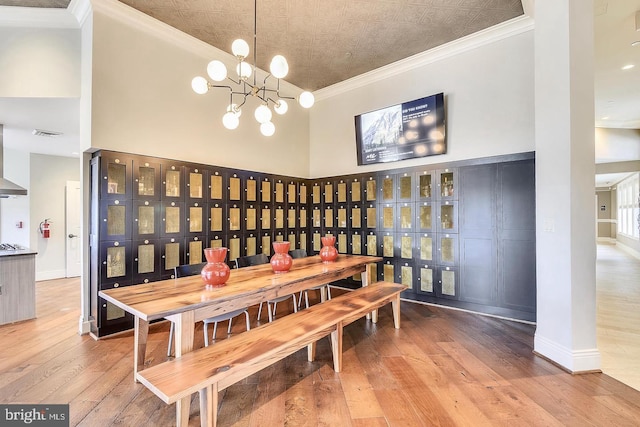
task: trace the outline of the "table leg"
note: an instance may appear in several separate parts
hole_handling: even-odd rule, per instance
[[[371,276],[371,264],[370,263],[366,265],[366,267],[365,271],[361,273],[361,278],[362,286],[364,287],[369,285],[369,279]],[[366,315],[366,319],[369,320],[371,319],[371,313],[367,313]],[[377,318],[376,316],[376,320],[377,322]]]
[[[149,322],[136,316],[134,319],[134,381],[137,382],[137,372],[143,370],[145,361],[147,340],[149,327]]]
[[[176,358],[180,357],[188,352],[192,351],[194,342],[194,335],[195,313],[191,311],[189,312],[185,312],[176,318],[175,325]],[[188,426],[189,418],[191,395],[184,398],[176,402],[176,419],[177,427],[184,427]]]

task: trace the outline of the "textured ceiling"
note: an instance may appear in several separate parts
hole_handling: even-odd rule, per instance
[[[290,70],[286,80],[304,89],[314,91],[424,51],[524,14],[521,0],[257,0],[257,66],[266,71],[273,55],[282,54],[287,58]],[[230,53],[232,40],[242,38],[251,45],[250,62],[253,63],[254,0],[119,0],[130,6],[222,50]],[[67,7],[69,0],[0,0],[0,6]]]
[[[313,91],[347,79],[524,14],[520,0],[369,0],[365,1],[343,0],[257,0],[257,66],[267,71],[272,56],[282,54],[288,59],[290,72],[286,80],[302,88]],[[233,39],[242,38],[251,45],[251,60],[253,55],[254,0],[120,0],[124,3],[222,50],[229,52]]]
[[[0,6],[13,6],[30,7],[53,8],[67,8],[71,0],[0,0]]]

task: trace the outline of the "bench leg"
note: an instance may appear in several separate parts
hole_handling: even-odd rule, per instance
[[[200,407],[201,427],[216,427],[217,423],[218,393],[218,383],[213,384],[208,386],[200,391]]]
[[[376,309],[371,312],[372,323],[376,323],[378,322],[378,309]]]
[[[176,401],[176,427],[187,427],[189,423],[189,418],[191,395]]]
[[[334,364],[334,372],[341,372],[342,362],[342,353],[343,331],[343,326],[341,321],[336,326],[336,330],[331,333],[331,340],[333,356]]]
[[[396,299],[392,301],[392,306],[394,321],[394,326],[396,329],[400,329],[400,296],[398,295]]]
[[[137,382],[137,372],[144,369],[145,357],[149,326],[149,322],[136,316],[134,320],[134,381]]]

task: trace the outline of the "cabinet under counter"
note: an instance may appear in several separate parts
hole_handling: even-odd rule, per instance
[[[35,258],[36,252],[26,249],[19,249],[21,250],[0,251],[0,325],[35,318],[36,314],[35,299]]]

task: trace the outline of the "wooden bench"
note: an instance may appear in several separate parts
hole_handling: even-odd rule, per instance
[[[392,302],[395,329],[400,327],[400,294],[407,286],[385,282],[378,282],[311,307],[206,347],[198,349],[183,356],[148,368],[138,372],[137,379],[168,405],[200,391],[201,426],[217,426],[218,392],[264,368],[307,346],[309,362],[314,360],[316,341],[330,334],[335,372],[340,372],[342,364],[342,339],[343,327],[373,311],[376,322],[378,308]],[[185,420],[177,420],[179,427]]]

